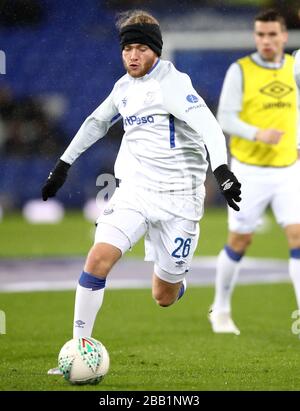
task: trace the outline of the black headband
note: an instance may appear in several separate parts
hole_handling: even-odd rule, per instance
[[[144,44],[148,46],[159,56],[161,55],[163,42],[161,32],[159,27],[157,24],[141,23],[124,26],[120,31],[119,35],[120,37],[120,44],[123,51],[124,46],[130,44]]]

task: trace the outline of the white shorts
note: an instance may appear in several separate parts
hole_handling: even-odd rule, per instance
[[[168,217],[164,212],[161,219],[157,219],[155,215],[151,215],[153,208],[150,201],[149,206],[147,210],[143,207],[147,202],[143,196],[144,203],[142,207],[138,197],[128,199],[121,196],[119,191],[112,198],[103,212],[97,221],[97,227],[95,237],[95,243],[103,242],[111,244],[120,249],[123,254],[135,244],[139,239],[145,235],[145,261],[154,261],[155,264],[154,269],[156,275],[160,278],[171,283],[175,283],[182,281],[190,267],[193,255],[197,245],[199,237],[199,225],[198,221],[190,220],[174,215],[174,208]]]
[[[268,206],[270,205],[276,220],[282,227],[293,224],[300,224],[300,161],[288,167],[277,168],[271,167],[260,167],[243,164],[232,158],[231,169],[241,183],[242,201],[239,203],[240,211],[236,211],[228,207],[229,213],[229,230],[233,232],[244,234],[254,232],[261,222],[263,214]]]

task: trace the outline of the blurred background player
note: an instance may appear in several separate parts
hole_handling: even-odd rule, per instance
[[[194,89],[188,76],[176,70],[171,62],[160,60],[163,43],[158,21],[148,13],[141,11],[133,11],[123,14],[118,23],[123,62],[127,72],[115,85],[110,95],[85,121],[49,176],[42,190],[43,200],[54,196],[65,181],[71,164],[88,148],[107,133],[110,126],[122,116],[125,132],[115,166],[116,177],[122,182],[98,221],[94,244],[89,253],[77,287],[76,296],[73,334],[74,338],[91,335],[96,316],[102,304],[106,278],[114,264],[145,234],[146,259],[154,262],[152,289],[153,297],[160,306],[167,307],[179,299],[185,291],[184,280],[199,238],[198,220],[202,217],[205,192],[204,185],[208,163],[206,159],[206,146],[210,154],[211,166],[220,188],[230,206],[239,211],[236,202],[240,201],[240,184],[227,166],[227,154],[225,140],[222,130],[203,100]],[[48,373],[58,373],[55,368]]]
[[[295,53],[295,57],[294,72],[295,78],[298,89],[300,92],[300,49]],[[298,134],[300,131],[300,127],[298,127]],[[299,121],[300,119],[300,115],[298,119]],[[300,142],[300,137],[299,140]]]
[[[289,273],[295,289],[298,307],[300,307],[300,164],[297,160],[298,156],[297,147],[300,148],[297,141],[297,90],[293,73],[294,58],[283,51],[288,38],[285,20],[277,11],[268,9],[255,17],[254,34],[257,52],[240,59],[229,67],[224,82],[219,104],[218,119],[224,131],[231,135],[230,150],[232,157],[232,170],[238,177],[243,187],[243,196],[239,214],[229,208],[229,233],[226,245],[218,256],[214,300],[209,316],[214,333],[240,333],[231,317],[231,296],[238,277],[242,258],[250,245],[254,233],[266,208],[270,205],[277,221],[283,228],[286,235],[290,252],[289,265]]]
[[[300,99],[300,49],[293,54],[295,54],[294,73],[295,79],[298,89],[298,98]],[[299,102],[298,121],[298,150],[300,150],[300,101]],[[299,13],[299,20],[300,18],[300,11]]]

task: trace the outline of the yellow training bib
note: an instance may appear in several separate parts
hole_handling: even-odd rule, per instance
[[[285,54],[285,58],[283,66],[278,69],[270,69],[260,66],[251,59],[250,55],[237,61],[242,70],[243,80],[243,101],[242,110],[239,115],[240,119],[256,127],[263,129],[271,128],[284,132],[279,143],[275,145],[268,144],[261,142],[248,140],[235,135],[231,136],[230,145],[231,154],[241,162],[253,165],[278,167],[287,166],[296,161],[297,157],[297,118],[298,114],[296,86],[293,73],[293,68],[294,60],[292,56]]]

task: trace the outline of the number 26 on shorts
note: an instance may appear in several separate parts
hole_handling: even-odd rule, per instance
[[[188,256],[189,255],[191,242],[192,241],[191,238],[187,238],[186,240],[182,239],[184,238],[178,237],[174,240],[175,244],[179,244],[176,249],[172,252],[172,256],[176,258],[184,258]]]

